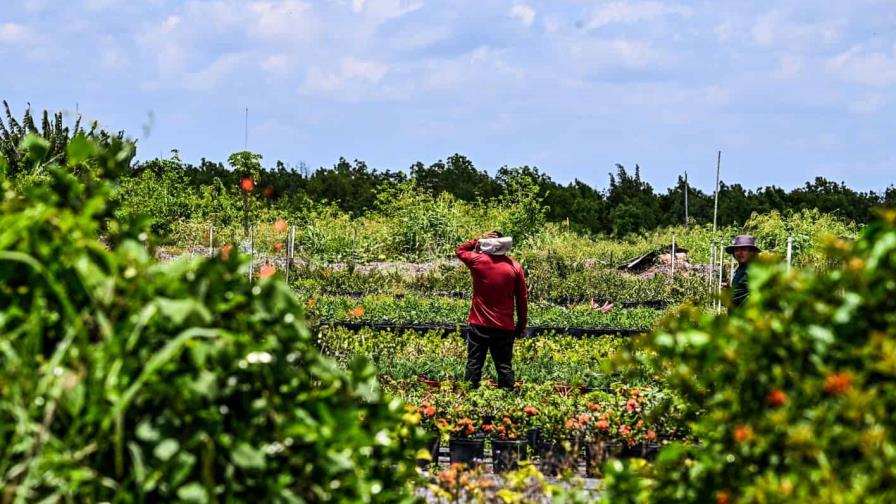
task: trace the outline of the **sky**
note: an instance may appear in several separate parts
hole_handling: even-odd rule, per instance
[[[364,160],[371,168],[399,170],[419,161],[429,164],[459,152],[493,175],[500,166],[534,165],[562,184],[576,179],[604,188],[617,162],[629,168],[639,163],[642,177],[662,192],[687,170],[691,185],[712,191],[717,151],[721,150],[722,180],[752,188],[774,185],[790,189],[820,175],[862,190],[881,190],[896,182],[896,0],[776,1],[552,0],[548,1],[434,0],[0,0],[0,95],[19,117],[26,107],[79,113],[113,131],[124,130],[138,141],[138,158],[149,159],[178,150],[184,161],[221,160],[245,147],[261,154],[267,167],[280,160],[290,166],[332,166],[341,157]]]

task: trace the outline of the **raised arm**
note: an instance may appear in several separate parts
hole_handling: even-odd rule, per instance
[[[518,266],[517,273],[517,277],[515,287],[515,299],[517,315],[516,327],[515,332],[517,337],[521,337],[524,333],[527,325],[527,314],[528,310],[527,291],[527,286],[524,274],[522,268]]]
[[[456,255],[465,265],[470,266],[472,263],[475,256],[474,252],[478,241],[478,239],[473,239],[458,246],[455,251]]]

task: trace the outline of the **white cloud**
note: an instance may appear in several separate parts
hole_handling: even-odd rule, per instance
[[[20,43],[25,41],[29,37],[30,31],[28,28],[23,25],[11,22],[0,24],[0,43]]]
[[[864,95],[852,101],[848,105],[848,109],[851,113],[858,114],[872,114],[878,112],[885,104],[884,98],[879,94],[874,93]]]
[[[778,71],[778,76],[785,79],[791,79],[799,76],[803,67],[803,59],[797,55],[788,53],[778,55],[778,62],[779,66]]]
[[[889,53],[881,51],[867,52],[860,46],[856,46],[830,59],[827,65],[829,70],[843,80],[878,87],[887,87],[896,85],[896,44]]]
[[[267,72],[277,74],[284,74],[288,72],[289,68],[289,56],[286,54],[279,53],[277,54],[273,54],[263,58],[259,63],[260,68],[261,68]]]
[[[644,68],[650,64],[671,59],[664,56],[648,42],[639,40],[623,39],[588,39],[568,44],[567,49],[574,65],[580,69],[590,72],[598,68],[604,68],[610,66],[619,65],[630,68]]]
[[[733,29],[730,23],[723,23],[716,26],[714,30],[717,37],[717,40],[721,43],[727,43],[731,38],[733,34]]]
[[[635,23],[643,21],[649,21],[666,16],[675,15],[686,17],[693,15],[693,10],[689,7],[655,1],[615,1],[604,4],[593,11],[590,19],[586,26],[589,30],[616,23]]]
[[[282,2],[252,2],[249,6],[249,10],[254,16],[249,28],[250,34],[261,38],[276,39],[304,37],[312,27],[311,5],[305,2],[296,0],[286,0]]]
[[[843,30],[844,20],[825,21],[817,23],[804,23],[791,21],[784,13],[774,10],[759,16],[751,28],[752,39],[758,45],[764,47],[809,48],[838,41]]]
[[[516,4],[511,8],[510,13],[511,17],[520,21],[527,28],[532,26],[534,22],[536,14],[535,9],[530,6],[523,4]]]
[[[225,53],[210,64],[198,71],[187,73],[185,76],[185,83],[188,88],[195,91],[208,91],[216,88],[222,80],[234,73],[246,60],[247,55],[240,53]]]
[[[120,0],[86,0],[85,5],[88,10],[98,11],[108,9],[118,4]]]
[[[316,66],[309,69],[302,91],[306,93],[336,95],[340,97],[354,100],[358,97],[358,93],[372,86],[379,84],[389,70],[389,66],[383,63],[350,57],[342,58],[340,63],[336,69],[328,71]]]

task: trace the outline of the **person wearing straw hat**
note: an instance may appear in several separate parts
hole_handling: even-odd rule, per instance
[[[738,308],[745,302],[749,295],[748,276],[748,267],[753,258],[762,250],[756,246],[754,237],[750,235],[740,235],[735,237],[731,245],[725,248],[725,252],[731,254],[739,264],[734,273],[731,285],[732,293],[732,308]]]
[[[513,390],[515,381],[512,365],[513,341],[524,333],[527,322],[527,288],[524,273],[518,262],[507,256],[512,244],[512,238],[503,236],[496,230],[478,239],[474,239],[460,245],[456,250],[457,257],[470,269],[473,283],[473,297],[468,319],[470,327],[467,337],[467,360],[464,379],[478,388],[487,354],[491,353],[498,376],[498,387]],[[514,306],[516,310],[516,321],[514,321]]]

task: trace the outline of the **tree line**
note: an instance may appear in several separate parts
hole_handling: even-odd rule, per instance
[[[275,167],[254,170],[255,183],[274,201],[285,197],[297,206],[309,201],[330,203],[357,217],[375,208],[377,196],[391,186],[413,179],[417,187],[434,195],[449,193],[462,201],[487,203],[503,195],[511,178],[524,176],[532,180],[547,210],[547,220],[568,223],[570,227],[581,232],[608,234],[618,236],[684,223],[685,190],[688,192],[688,213],[691,223],[705,223],[713,221],[713,194],[688,186],[680,176],[675,186],[659,192],[641,178],[639,165],[632,170],[618,164],[609,175],[609,185],[604,189],[593,187],[577,179],[564,185],[534,167],[501,167],[494,176],[478,168],[466,156],[455,154],[446,159],[427,165],[421,162],[414,163],[407,172],[371,169],[364,161],[340,158],[334,166],[310,171],[305,167],[291,168],[278,161]],[[870,222],[875,207],[896,206],[896,187],[891,185],[883,192],[860,192],[821,176],[803,186],[789,191],[775,186],[747,189],[740,184],[721,182],[718,215],[719,225],[743,225],[753,212],[765,213],[774,210],[784,213],[815,208],[859,223]],[[198,164],[168,163],[155,159],[136,164],[134,172],[181,169],[191,185],[197,188],[213,184],[217,178],[225,185],[237,185],[243,173],[238,169],[204,159]]]

